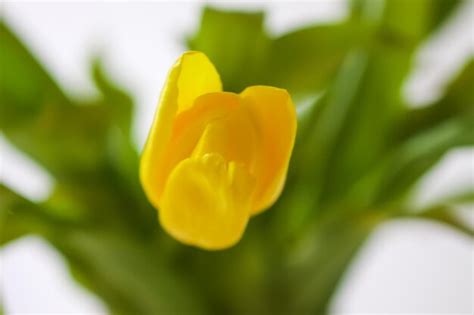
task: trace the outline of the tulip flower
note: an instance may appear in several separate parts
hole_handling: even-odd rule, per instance
[[[141,158],[140,169],[140,179],[148,199],[158,211],[161,225],[173,237],[186,244],[210,250],[229,248],[240,240],[250,217],[270,207],[281,193],[284,184],[295,137],[297,123],[295,109],[287,90],[268,86],[250,86],[239,94],[222,91],[222,85],[218,72],[204,53],[191,51],[183,54],[171,69],[161,95],[156,114]]]

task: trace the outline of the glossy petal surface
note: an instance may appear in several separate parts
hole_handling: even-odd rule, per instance
[[[219,249],[231,246],[241,238],[249,217],[254,180],[244,167],[234,162],[227,163],[220,154],[207,154],[201,157],[183,160],[173,171],[169,179],[163,194],[162,205],[159,214],[161,223],[167,232],[184,243],[208,249]]]

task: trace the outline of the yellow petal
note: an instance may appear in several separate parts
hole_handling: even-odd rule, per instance
[[[264,210],[273,204],[281,193],[285,180],[289,162],[295,139],[297,122],[295,108],[287,91],[282,89],[265,86],[254,86],[246,89],[241,93],[244,103],[252,114],[261,138],[259,161],[258,160],[259,169],[255,175],[257,180],[252,211],[252,215]]]
[[[159,216],[161,224],[167,232],[177,239],[184,243],[207,249],[223,249],[231,246],[240,240],[248,220],[251,206],[251,199],[254,186],[254,180],[244,167],[234,162],[227,163],[221,155],[214,153],[195,158],[189,158],[182,161],[172,172],[169,178],[163,194]]]
[[[233,93],[219,92],[202,95],[197,98],[193,106],[189,109],[177,115],[173,125],[171,137],[164,151],[159,170],[160,183],[166,183],[166,180],[171,172],[178,163],[191,156],[206,129],[213,122],[221,120],[230,115],[236,108],[240,107],[240,100],[239,96]],[[161,185],[153,192],[159,199],[165,186]],[[208,151],[201,154],[212,152],[215,151]]]
[[[251,115],[245,107],[241,105],[241,99],[236,95],[239,105],[232,108],[225,116],[209,121],[193,151],[193,156],[201,156],[209,153],[218,152],[227,161],[234,161],[244,166],[252,174],[255,170],[259,147],[259,137]]]
[[[140,169],[140,178],[144,189],[147,196],[154,206],[158,207],[161,192],[164,186],[166,178],[161,174],[162,166],[165,150],[169,143],[172,132],[173,124],[177,114],[190,108],[194,103],[195,99],[201,95],[208,93],[221,91],[222,87],[218,73],[210,61],[203,53],[197,52],[188,52],[183,54],[170,71],[159,101],[157,114],[156,114],[141,158]]]

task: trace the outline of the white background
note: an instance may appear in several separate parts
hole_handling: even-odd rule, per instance
[[[139,2],[27,3],[2,2],[1,11],[3,17],[24,40],[57,79],[75,97],[94,97],[96,91],[90,82],[88,68],[89,62],[94,53],[105,57],[108,72],[132,92],[138,105],[135,121],[134,139],[140,148],[143,144],[160,91],[169,67],[183,50],[182,40],[198,24],[202,2]],[[339,314],[371,313],[450,314],[471,314],[473,310],[473,241],[437,224],[410,221],[387,224],[378,229],[351,268],[333,303],[332,311]],[[70,278],[63,260],[48,244],[37,238],[25,237],[0,250],[0,289],[7,314],[106,314],[105,308],[100,301],[75,284]],[[467,56],[474,53],[474,2],[468,0],[446,29],[428,42],[418,56],[416,70],[411,76],[405,89],[405,97],[421,106],[439,95],[446,76],[455,73]],[[314,21],[333,21],[343,18],[348,12],[343,0],[305,2],[266,2],[214,3],[221,7],[252,9],[264,8],[267,12],[267,27],[274,35]],[[53,181],[47,173],[12,147],[0,135],[0,180],[32,200],[41,200],[49,194]],[[473,150],[458,150],[448,155],[437,169],[424,179],[415,202],[423,205],[436,196],[474,182]],[[473,222],[472,208],[464,217]]]

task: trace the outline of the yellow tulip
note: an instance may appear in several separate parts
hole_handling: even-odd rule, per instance
[[[146,195],[155,208],[159,209],[159,220],[164,229],[176,239],[186,244],[212,250],[230,247],[240,240],[250,217],[270,207],[281,193],[285,180],[296,131],[296,115],[294,106],[286,90],[267,86],[250,86],[239,94],[223,92],[219,74],[204,53],[191,51],[183,54],[171,69],[161,95],[156,114],[141,158],[140,169],[140,179]]]

